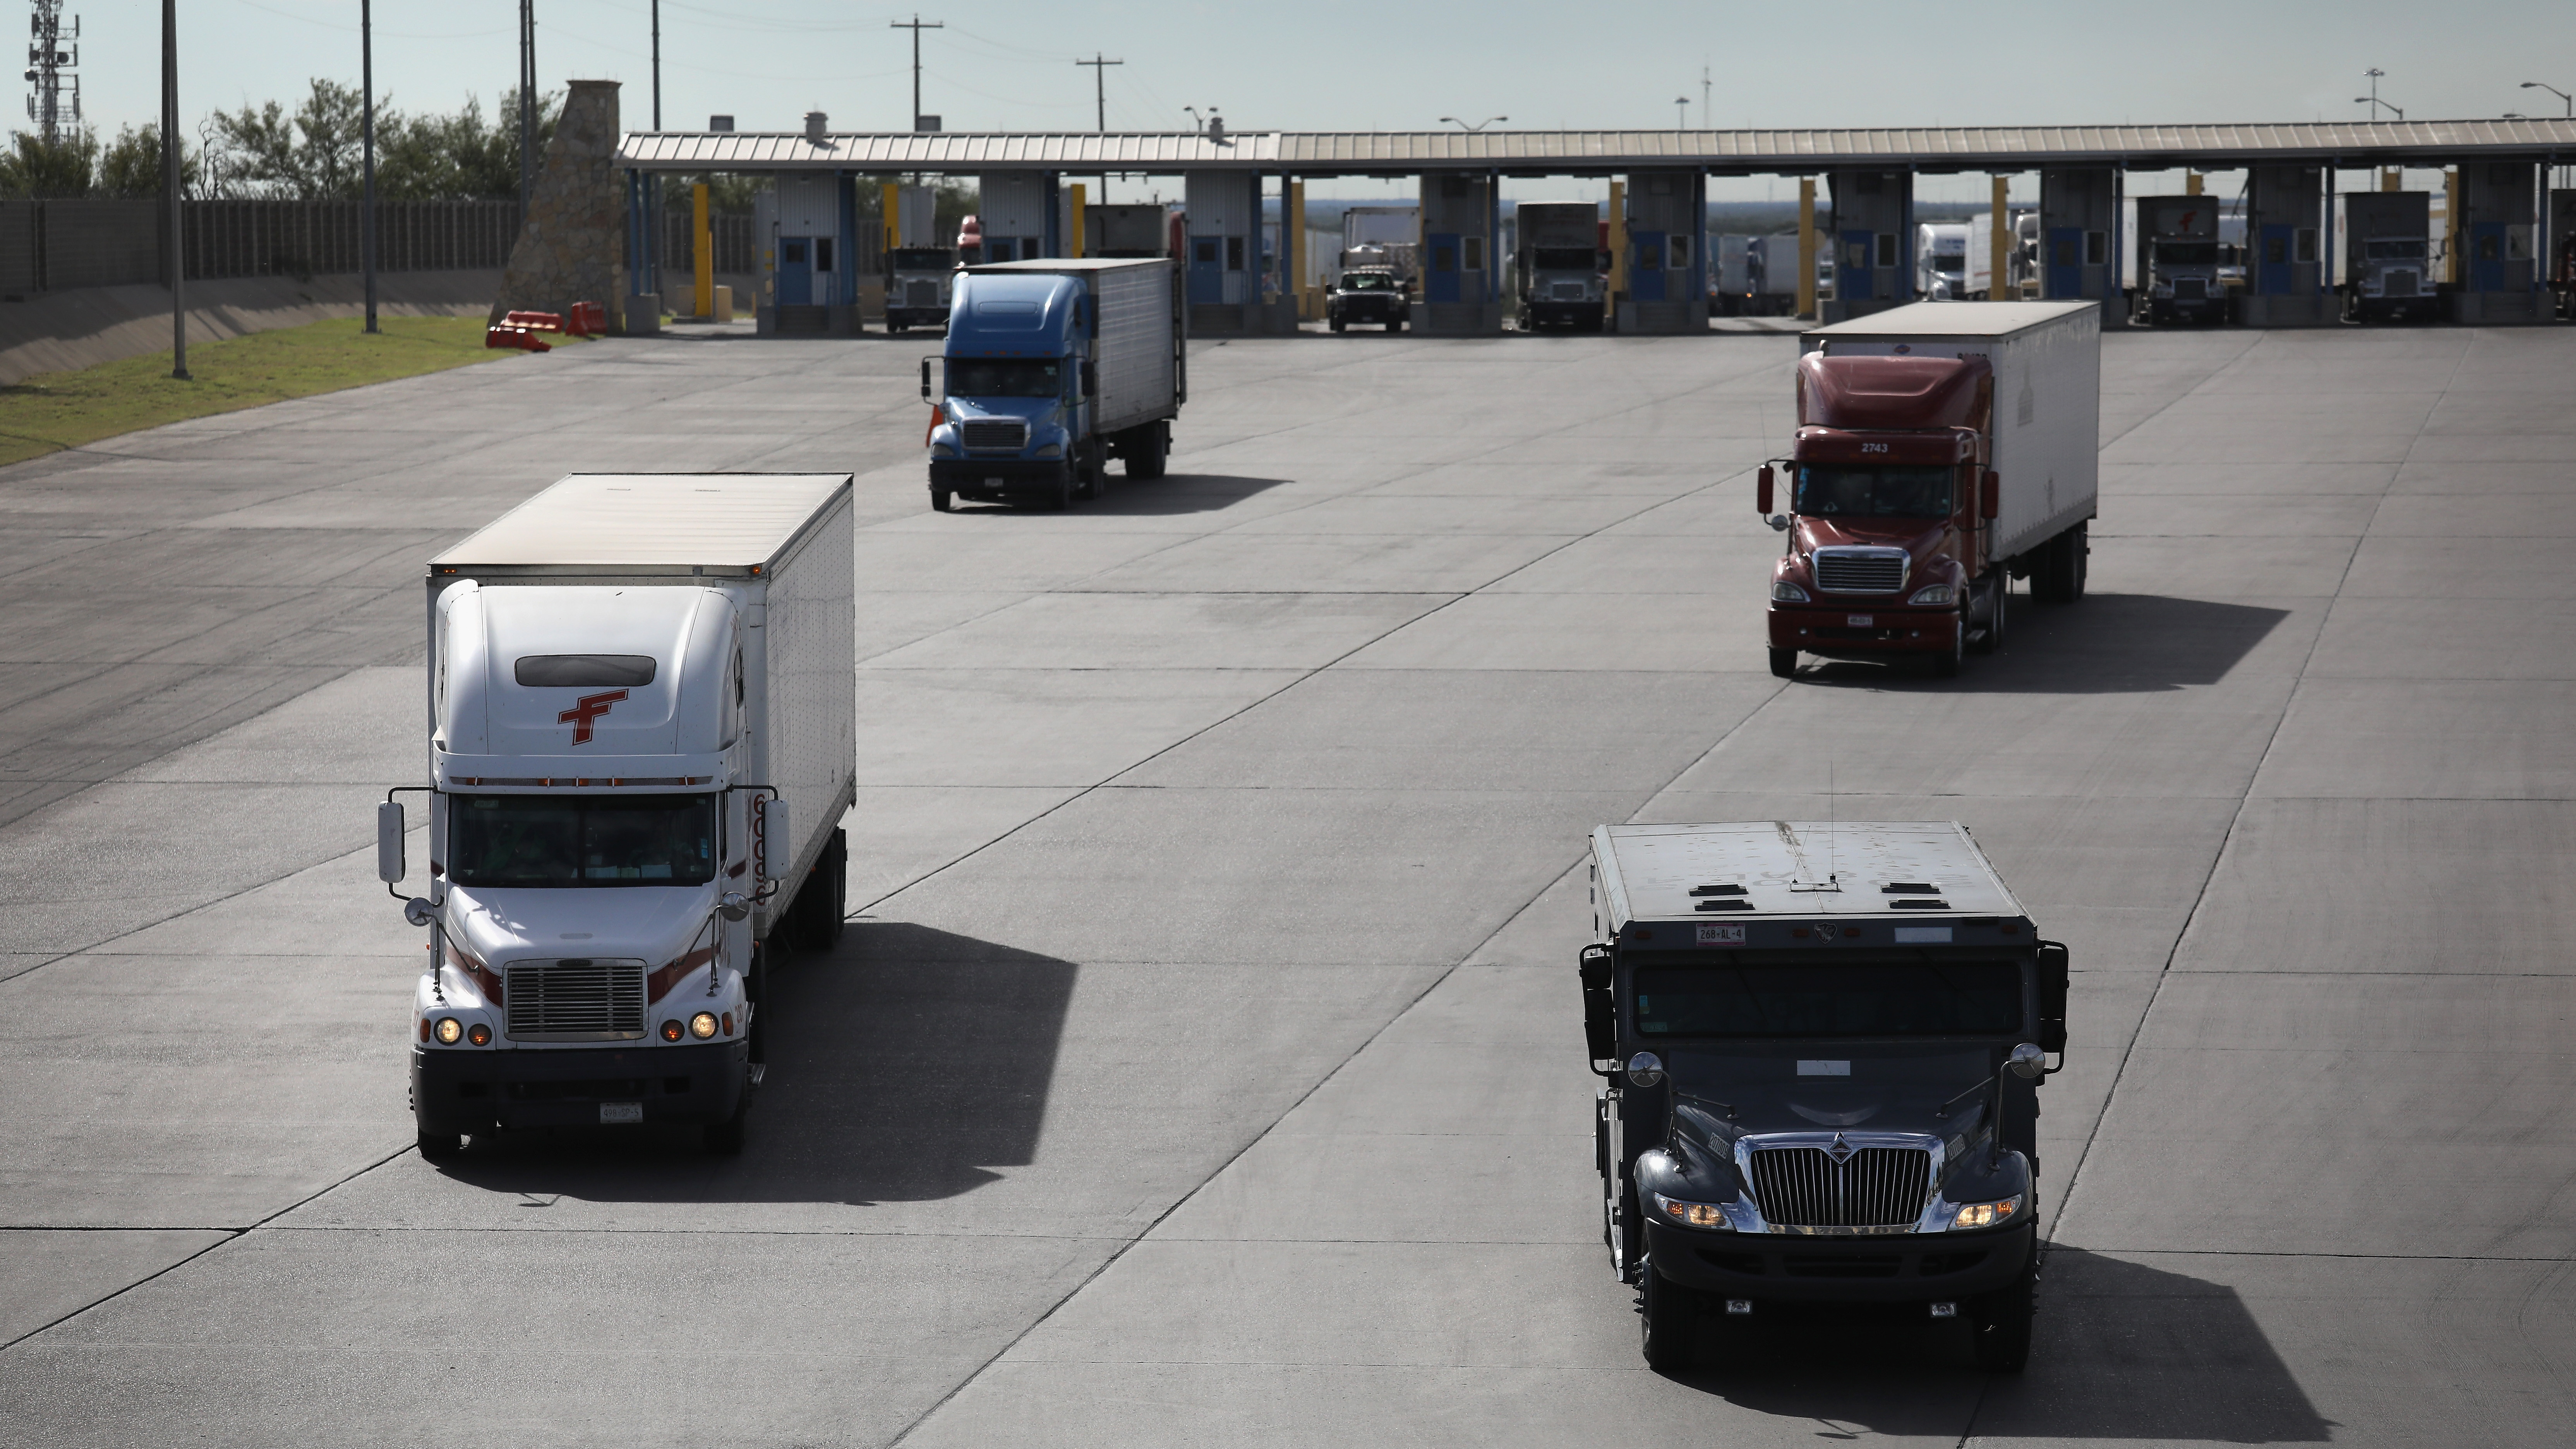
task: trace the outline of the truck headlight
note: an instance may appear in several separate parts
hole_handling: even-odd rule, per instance
[[[1958,1208],[1952,1224],[1953,1229],[1973,1229],[1990,1227],[2004,1223],[2022,1209],[2026,1194],[2017,1194],[2009,1198],[1993,1202],[1967,1204]]]
[[[1059,443],[1043,445],[1033,450],[1030,456],[1039,459],[1056,459],[1063,456],[1063,445]]]
[[[454,1045],[463,1037],[463,1027],[457,1019],[452,1017],[443,1017],[437,1021],[434,1031],[435,1038],[442,1045]]]
[[[1651,1194],[1658,1210],[1671,1220],[1684,1226],[1708,1230],[1729,1229],[1731,1224],[1720,1207],[1715,1204],[1674,1199],[1659,1193]]]
[[[479,1047],[488,1045],[492,1037],[491,1029],[487,1024],[479,1022],[469,1027],[466,1034],[469,1044]]]
[[[1945,606],[1955,603],[1957,592],[1953,585],[1945,584],[1933,584],[1917,590],[1909,599],[1910,605]]]
[[[690,1033],[701,1040],[713,1037],[718,1032],[719,1022],[715,1013],[701,1011],[691,1018],[689,1025]]]
[[[1783,602],[1808,602],[1810,597],[1802,587],[1786,580],[1779,580],[1772,585],[1770,598],[1774,601]]]

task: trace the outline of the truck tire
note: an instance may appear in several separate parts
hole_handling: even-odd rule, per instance
[[[931,504],[935,511],[945,513],[953,511],[953,491],[945,488],[934,487],[930,490]]]
[[[1385,326],[1386,332],[1390,334],[1400,333],[1406,330],[1406,323],[1403,319],[1389,321]]]
[[[2000,570],[1992,575],[1988,588],[1988,619],[1973,645],[1974,652],[1981,655],[1993,655],[2000,651],[2006,638],[2008,623],[2008,574]]]
[[[463,1150],[463,1137],[456,1133],[436,1133],[424,1129],[417,1132],[416,1143],[421,1156],[427,1161],[440,1162],[452,1160],[460,1156]]]
[[[2030,1353],[2035,1305],[2035,1268],[2027,1267],[2011,1286],[1971,1301],[1970,1312],[1976,1366],[1989,1372],[2019,1374],[2025,1369]]]
[[[1128,477],[1137,480],[1157,479],[1165,475],[1169,443],[1168,424],[1159,421],[1140,425],[1129,431],[1123,449]]]
[[[1690,1367],[1698,1345],[1701,1295],[1664,1277],[1647,1263],[1639,1296],[1643,1356],[1649,1367],[1662,1372],[1674,1372]]]
[[[1075,497],[1077,464],[1068,458],[1059,465],[1054,482],[1042,499],[1042,505],[1046,511],[1066,511]]]
[[[2071,603],[2080,601],[2086,593],[2089,576],[2089,523],[2080,523],[2063,535],[2068,541],[2068,590],[2066,602]]]
[[[1330,331],[1337,334],[1344,333],[1347,325],[1343,318],[1334,315],[1328,323]]]
[[[1103,440],[1095,436],[1085,440],[1080,451],[1081,465],[1085,481],[1082,497],[1094,501],[1104,499],[1109,491],[1107,447]]]
[[[747,1058],[751,1063],[762,1064],[766,1061],[767,978],[769,958],[773,954],[771,944],[754,942],[752,960],[745,982],[745,996],[751,1007],[747,1033]]]
[[[1795,675],[1799,651],[1793,648],[1772,647],[1768,649],[1770,673],[1781,679],[1792,679]]]
[[[1954,678],[1959,674],[1964,653],[1965,631],[1965,612],[1963,608],[1953,616],[1953,629],[1947,646],[1930,657],[1931,675],[1936,678]]]

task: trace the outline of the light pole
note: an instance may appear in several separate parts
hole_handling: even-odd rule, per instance
[[[1452,116],[1445,116],[1439,119],[1444,123],[1455,124],[1467,133],[1478,133],[1494,123],[1509,121],[1509,116],[1496,115],[1475,124],[1471,125],[1459,118]]]
[[[2520,88],[2540,88],[2559,96],[2566,105],[2566,118],[2576,119],[2576,96],[2544,83],[2533,81],[2520,82]]]
[[[170,277],[174,347],[173,379],[190,380],[185,354],[186,316],[184,301],[185,241],[181,195],[180,135],[178,130],[176,0],[162,0],[162,117],[163,167],[170,236]]]
[[[364,278],[365,334],[378,334],[377,221],[372,84],[372,37],[371,20],[372,0],[361,0],[362,36],[362,123],[363,187],[362,242]]]
[[[1688,100],[1686,96],[1676,98],[1677,114],[1677,130],[1687,130],[1687,110]]]
[[[2355,104],[2365,104],[2372,107],[2371,118],[2375,119],[2379,108],[2383,107],[2393,113],[2398,121],[2403,122],[2405,118],[2403,109],[2377,98],[2376,89],[2377,80],[2384,76],[2386,72],[2374,67],[2365,72],[2370,81],[2370,92],[2368,96],[2355,98]]]

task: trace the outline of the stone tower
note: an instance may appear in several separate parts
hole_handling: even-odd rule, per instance
[[[619,137],[619,82],[573,80],[532,191],[530,209],[511,252],[490,320],[496,322],[511,309],[565,313],[576,300],[605,303],[612,331],[621,330],[626,287],[624,211],[614,160]]]

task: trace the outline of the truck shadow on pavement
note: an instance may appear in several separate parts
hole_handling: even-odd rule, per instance
[[[569,1195],[594,1202],[871,1202],[936,1200],[966,1193],[1034,1160],[1077,966],[1070,962],[908,923],[858,921],[829,950],[805,950],[779,960],[771,984],[767,1076],[751,1110],[747,1146],[738,1160],[699,1156],[695,1129],[679,1127],[515,1132],[475,1141],[462,1158],[444,1166],[450,1176],[493,1191]]]
[[[1757,1413],[1831,1425],[1819,1438],[1857,1438],[1867,1433],[1989,1439],[2104,1439],[2255,1444],[2328,1442],[2335,1425],[2318,1413],[2233,1288],[2131,1261],[2058,1245],[2048,1251],[2030,1365],[2022,1376],[1992,1375],[1978,1397],[1965,1326],[1928,1324],[1915,1309],[1856,1320],[1849,1310],[1808,1312],[1728,1335],[1724,1349],[1676,1380]],[[1964,1398],[1974,1401],[1965,1437],[1958,1418]]]
[[[2009,617],[2010,633],[2000,653],[1966,658],[1956,679],[1936,679],[1916,660],[1890,663],[1801,660],[1800,684],[1904,688],[1948,692],[2056,694],[2148,693],[2211,685],[2225,677],[2289,617],[2289,610],[2197,599],[2138,594],[2090,594],[2072,607],[2042,607],[2015,595]]]
[[[1158,480],[1132,481],[1113,473],[1106,498],[1074,502],[1071,514],[1132,517],[1183,515],[1219,511],[1290,481],[1286,479],[1184,473],[1175,471]],[[960,498],[956,515],[998,518],[1036,514],[1046,511],[1029,505],[981,504]]]

